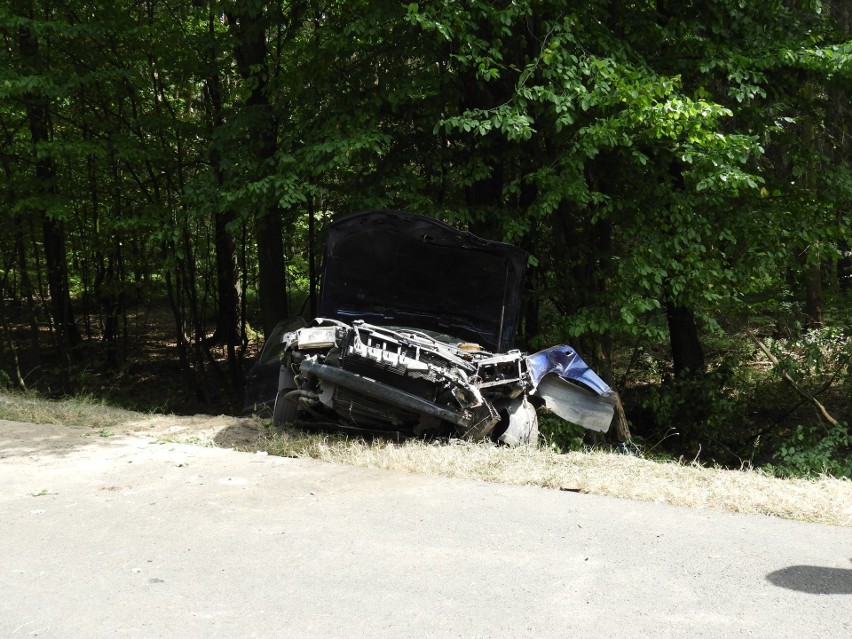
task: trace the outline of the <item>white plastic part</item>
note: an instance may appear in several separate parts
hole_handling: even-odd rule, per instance
[[[505,432],[498,438],[500,442],[513,446],[528,444],[534,445],[537,441],[539,432],[537,415],[534,407],[527,400],[525,396],[510,403],[507,409],[509,420],[509,425]]]
[[[332,326],[330,327],[312,327],[299,329],[297,332],[297,344],[299,349],[313,349],[330,348],[334,346],[336,342],[336,327]]]
[[[542,379],[534,392],[544,400],[546,407],[561,418],[590,430],[607,433],[615,410],[614,402],[610,396],[599,396],[593,392],[582,388],[565,380],[554,374],[549,374]]]

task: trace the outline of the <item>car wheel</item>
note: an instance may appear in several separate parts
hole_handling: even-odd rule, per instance
[[[281,389],[277,393],[273,411],[272,423],[275,428],[281,428],[296,419],[298,411],[298,407],[297,403],[286,398],[285,395],[295,389]]]

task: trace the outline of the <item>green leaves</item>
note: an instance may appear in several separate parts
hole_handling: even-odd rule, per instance
[[[436,126],[436,132],[441,126],[447,134],[455,130],[465,133],[472,133],[479,136],[484,136],[494,132],[504,135],[509,141],[529,140],[535,131],[532,126],[533,120],[531,116],[507,105],[503,105],[494,109],[482,110],[467,110],[462,115],[443,119]]]
[[[553,0],[398,2],[394,0],[226,3],[170,2],[43,3],[0,6],[0,28],[6,45],[0,52],[0,208],[14,224],[0,233],[3,256],[21,245],[41,250],[40,216],[66,224],[73,283],[90,292],[106,257],[127,262],[108,285],[117,292],[174,285],[186,306],[192,281],[200,284],[199,318],[220,295],[200,286],[216,280],[214,232],[219,221],[235,247],[249,315],[259,287],[257,241],[274,217],[280,217],[286,262],[289,293],[299,302],[308,293],[310,256],[320,249],[323,223],[335,215],[360,208],[397,207],[427,213],[489,237],[519,243],[530,252],[525,324],[527,341],[598,340],[621,349],[638,341],[664,354],[668,304],[693,310],[704,336],[742,320],[752,311],[797,325],[804,268],[822,267],[828,313],[836,299],[838,262],[849,253],[848,203],[852,197],[848,128],[851,45],[848,34],[814,3],[731,0],[650,3],[568,2]],[[40,99],[51,134],[32,143],[28,108]],[[43,45],[37,57],[20,51],[21,29],[31,29]],[[21,281],[16,262],[1,265],[9,281]],[[309,241],[307,210],[314,211],[316,237]],[[247,17],[254,37],[245,39],[239,23]]]

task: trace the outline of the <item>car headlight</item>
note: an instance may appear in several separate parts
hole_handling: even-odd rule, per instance
[[[313,349],[332,348],[336,343],[336,327],[310,327],[298,330],[297,345],[299,349]]]

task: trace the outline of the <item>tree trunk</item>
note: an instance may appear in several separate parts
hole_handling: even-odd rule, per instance
[[[805,271],[804,276],[805,280],[806,300],[805,310],[806,316],[806,327],[810,329],[822,327],[824,321],[823,312],[822,284],[820,264],[805,265]]]
[[[100,228],[100,216],[96,205],[93,209],[93,219],[95,231],[95,250],[96,273],[93,287],[102,321],[103,330],[101,341],[106,367],[110,369],[118,369],[124,360],[124,349],[119,349],[120,319],[125,313],[124,283],[121,271],[122,259],[121,255],[122,237],[115,231],[110,239],[105,238]],[[110,166],[113,180],[112,195],[112,212],[117,215],[122,209],[122,194],[120,188],[120,172],[115,157],[110,157]]]
[[[76,325],[71,303],[69,285],[65,239],[65,226],[62,221],[48,219],[46,215],[43,224],[43,237],[48,284],[48,288],[50,295],[53,320],[60,342],[62,346],[75,347],[80,341],[80,335]]]
[[[475,235],[486,239],[499,241],[503,240],[500,225],[500,218],[495,212],[503,208],[502,198],[504,185],[504,173],[502,163],[498,160],[490,163],[490,172],[488,176],[475,182],[465,190],[466,202],[473,216],[469,223],[468,230]]]
[[[852,117],[852,105],[850,105],[848,90],[841,84],[835,83],[827,89],[830,107],[829,116],[833,122],[849,122]],[[841,255],[837,262],[836,269],[839,291],[843,298],[847,297],[852,280],[852,255],[848,236],[840,239],[838,245]],[[848,41],[852,35],[852,4],[846,0],[829,0],[826,7],[827,11],[839,26],[843,39]],[[837,137],[833,153],[833,160],[838,166],[846,163],[852,154],[852,137],[847,124],[842,135]],[[836,224],[841,228],[843,224],[847,224],[852,211],[852,202],[847,199],[842,209],[837,212]]]
[[[80,342],[80,335],[76,326],[71,304],[65,238],[65,226],[62,220],[50,216],[43,206],[35,213],[41,221],[44,253],[52,318],[56,331],[59,353],[65,353]],[[56,196],[56,168],[53,158],[40,153],[39,147],[50,142],[49,108],[47,97],[34,93],[28,93],[25,97],[26,107],[35,163],[36,186],[42,196]],[[40,65],[38,40],[29,27],[23,26],[18,33],[22,57],[31,69],[38,69]]]
[[[215,341],[220,344],[225,344],[229,350],[229,364],[235,365],[230,356],[233,349],[239,342],[240,308],[240,291],[238,278],[236,246],[233,235],[234,211],[228,206],[226,210],[214,212],[214,230],[216,255],[217,295],[218,302]],[[214,130],[223,126],[221,85],[218,73],[213,73],[207,82],[209,100]],[[222,166],[221,155],[214,140],[210,153],[210,162],[219,188],[223,190],[225,183],[225,174]]]
[[[233,211],[226,211],[215,216],[215,238],[218,304],[215,337],[216,342],[230,347],[238,345],[240,340],[239,330],[240,294],[237,267],[235,242],[228,228],[234,219]]]
[[[837,263],[836,270],[840,294],[845,298],[848,294],[850,283],[852,283],[852,254],[849,243],[845,239],[840,241],[839,246],[842,256]]]
[[[0,285],[0,316],[3,320],[0,324],[0,333],[7,348],[12,361],[9,370],[14,377],[14,381],[19,390],[23,391],[27,390],[26,385],[21,370],[18,356],[7,314],[3,308],[6,292],[6,284],[5,279]],[[3,355],[4,346],[0,343],[0,355]],[[0,364],[5,365],[5,357],[0,357]],[[0,366],[0,373],[6,372]]]
[[[252,153],[256,162],[259,178],[264,177],[277,150],[277,129],[268,94],[269,72],[267,61],[266,29],[267,19],[262,6],[251,4],[235,4],[233,13],[227,13],[229,26],[237,35],[236,51],[237,69],[250,90],[245,106]],[[263,197],[255,222],[255,238],[258,250],[259,294],[263,329],[267,337],[278,322],[288,317],[288,306],[286,289],[286,274],[282,231],[282,211],[276,200]]]
[[[313,198],[309,198],[308,209],[308,250],[309,272],[309,315],[310,319],[316,318],[317,312],[317,293],[318,275],[316,265],[316,213]]]
[[[679,377],[696,377],[702,375],[704,371],[704,354],[699,338],[694,313],[692,309],[666,301],[666,310],[675,375]]]
[[[38,310],[35,302],[33,285],[29,273],[25,238],[21,218],[16,216],[15,221],[15,246],[18,270],[20,274],[20,297],[26,300],[30,326],[29,354],[31,363],[35,364],[39,362],[39,343]]]
[[[823,323],[822,283],[819,244],[808,246],[801,252],[805,293],[805,326],[809,329],[821,327]],[[802,141],[807,155],[805,181],[808,191],[815,195],[817,190],[817,173],[819,169],[817,157],[818,152],[815,133],[815,118],[808,111],[803,119]],[[816,92],[813,83],[809,81],[805,83],[803,91],[809,103],[807,108],[814,108],[813,104]]]
[[[242,363],[237,348],[241,340],[241,314],[243,307],[236,243],[234,238],[235,212],[229,205],[222,210],[216,210],[213,215],[216,277],[216,328],[211,342],[225,345],[228,361],[229,385],[236,404],[242,404]],[[211,0],[208,18],[208,33],[209,37],[208,56],[209,73],[206,82],[206,95],[210,118],[210,163],[218,189],[225,190],[226,176],[219,144],[216,134],[224,126],[222,84],[217,58],[217,49],[215,28],[218,13],[216,5]]]
[[[256,240],[258,252],[259,292],[262,321],[265,337],[269,335],[277,323],[289,316],[286,288],[284,252],[280,209],[276,206],[273,211],[257,219],[255,225]]]

